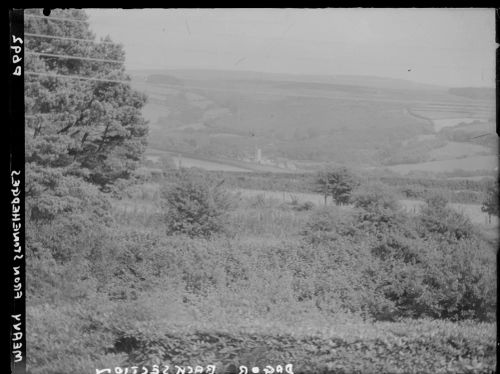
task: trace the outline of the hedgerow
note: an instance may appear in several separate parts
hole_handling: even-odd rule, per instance
[[[28,373],[94,372],[95,368],[152,365],[216,365],[219,372],[242,365],[250,367],[292,363],[295,373],[370,373],[488,373],[496,369],[494,324],[465,321],[459,323],[425,320],[406,320],[396,323],[381,322],[371,323],[329,321],[316,325],[305,322],[289,325],[277,322],[256,321],[246,324],[242,318],[235,324],[219,320],[216,324],[180,314],[182,307],[174,294],[169,293],[170,304],[165,304],[165,310],[169,315],[141,302],[135,304],[119,302],[113,303],[95,299],[88,304],[42,305],[28,307],[28,325],[31,333],[28,337]]]

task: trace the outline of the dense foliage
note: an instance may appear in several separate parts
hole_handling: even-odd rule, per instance
[[[315,185],[315,191],[323,195],[325,200],[325,204],[326,206],[328,196],[331,196],[336,205],[344,205],[349,203],[352,191],[358,184],[358,182],[353,174],[345,167],[340,167],[332,169],[320,171],[316,176]]]
[[[426,205],[420,212],[419,221],[422,227],[421,228],[422,235],[432,234],[441,240],[449,240],[454,241],[464,239],[471,239],[474,235],[474,229],[468,218],[448,207],[446,199],[439,195],[437,195],[426,199]]]
[[[424,200],[437,194],[445,195],[447,200],[452,203],[482,204],[485,198],[487,189],[491,179],[487,177],[483,180],[432,178],[389,176],[363,176],[361,180],[363,184],[370,184],[376,181],[380,181],[389,188],[393,188],[395,193],[399,194],[402,198]],[[220,172],[210,172],[224,179],[227,188],[240,188],[273,191],[301,192],[306,193],[316,192],[320,193],[315,182],[316,174],[310,173],[268,173]],[[170,175],[173,171],[167,171],[166,176]]]
[[[256,328],[249,326],[234,327],[222,324],[215,329],[202,322],[195,323],[187,328],[159,318],[149,309],[155,304],[142,305],[137,303],[124,309],[122,305],[105,306],[94,303],[92,313],[83,305],[55,309],[50,306],[40,307],[36,314],[31,307],[29,315],[41,322],[34,327],[33,333],[40,337],[36,351],[44,354],[29,355],[33,374],[62,372],[95,372],[96,368],[129,367],[147,365],[150,372],[157,364],[162,371],[165,365],[202,365],[215,364],[219,373],[237,373],[239,365],[251,366],[284,365],[292,362],[294,372],[298,374],[321,373],[410,373],[414,372],[431,373],[447,372],[461,374],[490,373],[495,370],[495,330],[493,324],[452,323],[444,321],[404,321],[399,323],[353,324],[337,325],[325,328],[306,329],[296,324],[293,329],[274,324]],[[88,338],[74,340],[74,333]],[[106,353],[101,349],[101,345],[107,346]],[[76,356],[77,360],[69,361],[69,357]]]
[[[331,193],[337,202],[353,202],[351,207],[270,200],[261,195],[250,197],[227,193],[226,188],[255,186],[293,192],[293,188],[313,189],[313,175],[282,176],[172,171],[163,175],[161,193],[142,170],[134,169],[144,144],[145,124],[138,114],[143,100],[126,85],[32,77],[26,84],[27,112],[40,119],[27,125],[27,228],[27,353],[29,373],[83,373],[117,366],[173,364],[216,364],[220,367],[293,363],[296,373],[327,372],[489,372],[495,367],[493,323],[496,304],[495,262],[497,249],[484,242],[468,220],[448,207],[446,199],[429,194],[426,206],[413,216],[401,210],[396,200],[397,193],[368,177],[354,193],[348,169],[329,185],[351,186]],[[91,62],[51,60],[32,56],[26,66],[63,74],[97,74],[126,80],[122,70],[93,69]],[[33,49],[122,59],[121,48],[73,44],[68,41],[33,41]],[[27,18],[27,28],[32,32],[92,38],[85,22],[62,26],[51,21]],[[86,19],[82,11],[54,11],[54,15]],[[426,181],[410,181],[411,185],[425,186]]]
[[[432,140],[412,140],[396,146],[392,145],[383,150],[378,153],[378,157],[382,165],[412,164],[425,162],[430,160],[429,152],[435,149],[442,147],[446,144],[446,141],[439,139],[434,139]]]
[[[353,199],[358,208],[349,211],[333,206],[297,211],[293,205],[258,197],[240,200],[226,222],[233,235],[192,238],[180,235],[165,235],[164,220],[144,219],[134,211],[129,211],[127,220],[114,214],[118,226],[83,229],[74,226],[68,237],[66,227],[40,227],[39,246],[59,255],[55,258],[42,250],[34,257],[30,279],[30,329],[38,333],[30,336],[32,373],[64,371],[73,365],[85,372],[88,368],[163,363],[186,364],[196,358],[197,362],[225,367],[234,364],[287,361],[293,363],[298,372],[316,372],[333,368],[346,372],[381,370],[385,372],[405,371],[415,364],[422,372],[447,368],[456,372],[485,372],[494,365],[494,336],[477,332],[477,322],[468,322],[470,327],[450,322],[413,321],[385,324],[371,320],[397,321],[403,318],[416,318],[493,320],[496,301],[494,251],[478,238],[458,239],[441,237],[425,230],[421,214],[415,220],[399,210],[396,204],[375,185],[358,190]],[[307,329],[300,337],[295,334],[299,325],[320,330],[332,325],[333,335],[319,339]],[[290,327],[279,333],[270,332],[280,323],[294,328],[289,337]],[[45,339],[48,330],[58,338],[56,345]],[[268,348],[257,355],[253,349],[269,341]],[[325,344],[335,344],[335,351],[320,353]],[[75,341],[72,336],[77,332],[86,338]],[[286,342],[282,357],[277,348]],[[247,334],[244,325],[253,327]],[[452,361],[459,353],[463,359]],[[428,351],[429,343],[436,351]]]
[[[147,132],[147,126],[140,113],[145,101],[145,96],[132,90],[128,84],[112,82],[114,80],[129,81],[123,66],[124,54],[122,46],[112,43],[109,37],[99,42],[77,41],[70,38],[90,40],[96,39],[85,22],[87,15],[82,10],[54,10],[53,16],[73,18],[82,22],[64,22],[41,18],[25,17],[25,32],[71,39],[57,39],[29,36],[26,41],[26,73],[25,89],[26,135],[27,191],[30,201],[36,201],[37,184],[44,190],[52,190],[53,178],[60,180],[68,176],[77,176],[104,189],[120,178],[127,178],[137,165],[144,150]],[[48,56],[43,54],[114,60],[119,62],[106,62]],[[88,78],[104,79],[104,81],[60,77],[64,75]],[[26,10],[27,14],[40,15],[40,10]],[[31,75],[31,71],[43,75]]]
[[[487,191],[485,200],[483,202],[482,211],[488,213],[490,220],[492,215],[499,216],[499,183],[498,179],[494,182],[489,184]]]
[[[218,181],[196,173],[192,173],[185,171],[178,172],[173,182],[166,185],[162,192],[165,199],[166,210],[165,213],[165,220],[168,234],[180,233],[192,236],[202,236],[206,237],[224,231],[227,212],[230,206],[230,200],[228,195],[222,186],[224,181]]]
[[[303,233],[308,242],[320,250],[330,250],[338,254],[346,248],[351,248],[350,261],[361,255],[366,262],[346,262],[344,266],[349,269],[348,276],[341,284],[350,285],[359,284],[359,290],[367,290],[367,294],[352,291],[348,294],[352,300],[361,297],[361,303],[358,310],[369,310],[371,315],[379,319],[392,319],[400,317],[427,317],[460,319],[467,318],[494,319],[496,289],[494,267],[490,265],[495,262],[495,252],[487,243],[478,238],[473,227],[465,217],[447,207],[444,199],[437,197],[428,201],[426,206],[413,219],[401,210],[391,193],[379,185],[372,185],[358,191],[353,198],[357,210],[348,214],[329,208],[312,215]]]

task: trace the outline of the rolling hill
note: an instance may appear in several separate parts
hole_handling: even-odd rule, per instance
[[[470,167],[472,158],[494,156],[497,151],[496,134],[484,135],[484,128],[493,129],[494,101],[483,90],[451,89],[395,79],[357,76],[300,76],[251,72],[192,70],[167,70],[163,71],[131,71],[134,87],[150,96],[143,115],[150,121],[149,145],[151,149],[190,155],[200,159],[244,162],[289,170],[318,168],[326,162],[361,167],[391,167],[398,172],[405,172],[405,165],[411,165],[408,170],[428,170],[439,173],[441,166],[428,168],[430,162],[439,161],[444,165],[455,165],[454,160],[461,160]],[[463,136],[464,131],[469,134],[483,133],[481,137]],[[489,162],[484,169],[492,168]],[[465,146],[461,150],[457,142]]]

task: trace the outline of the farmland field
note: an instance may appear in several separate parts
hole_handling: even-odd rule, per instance
[[[491,154],[491,149],[487,147],[480,145],[470,143],[448,142],[445,146],[437,148],[432,150],[429,154],[430,159],[434,161],[456,159],[483,155],[487,155]]]
[[[205,158],[191,154],[186,154],[182,152],[171,152],[153,148],[149,148],[144,156],[155,163],[159,163],[161,159],[165,157],[178,166],[180,159],[181,166],[187,168],[197,168],[206,170],[217,171],[250,172],[254,171],[259,172],[274,172],[281,173],[294,172],[286,168],[269,165],[264,165],[249,161],[244,161],[207,157]]]
[[[133,81],[135,87],[151,95],[153,101],[144,107],[144,114],[151,122],[150,147],[170,152],[187,154],[186,165],[228,170],[246,169],[279,171],[279,165],[291,161],[298,169],[307,170],[303,163],[312,163],[316,169],[327,162],[357,167],[380,167],[388,158],[391,171],[404,174],[412,170],[440,172],[456,169],[471,170],[477,167],[487,169],[495,167],[491,157],[497,150],[477,144],[472,140],[441,147],[437,141],[427,141],[433,134],[441,138],[440,130],[469,131],[472,137],[491,127],[493,104],[485,98],[477,99],[451,94],[442,88],[399,81],[337,77],[305,77],[301,79],[285,75],[260,75],[259,81],[250,79],[250,73],[226,73],[219,78],[217,72],[176,70],[156,73],[155,79],[147,80],[147,72],[137,72]],[[252,163],[256,147],[261,149],[266,168]],[[404,146],[409,143],[414,144],[412,150],[415,155],[411,166],[404,155]],[[217,166],[213,163],[229,164],[223,160],[251,162],[247,165]],[[433,161],[450,160],[445,163]],[[165,83],[158,77],[165,77]]]
[[[291,193],[283,191],[277,191],[251,190],[239,189],[235,191],[243,196],[252,197],[261,196],[289,203],[295,200],[302,203],[309,201],[319,206],[323,205],[324,201],[323,197],[319,194],[305,193]],[[485,224],[495,228],[498,224],[498,218],[494,216],[491,224],[487,224],[488,215],[481,211],[481,205],[477,204],[468,204],[450,203],[450,207],[465,215],[475,224]],[[423,201],[415,200],[401,199],[399,201],[404,209],[409,212],[416,212],[424,203]],[[350,209],[353,207],[347,206],[342,206],[338,209]]]
[[[412,171],[447,172],[445,171],[462,170],[468,171],[485,170],[495,170],[498,166],[498,157],[493,155],[489,156],[476,156],[459,159],[455,159],[439,161],[432,161],[420,163],[396,165],[387,167],[389,169],[395,172],[403,174],[407,174]]]
[[[443,128],[448,127],[453,127],[460,124],[465,124],[465,125],[473,123],[473,122],[479,120],[476,118],[450,118],[446,119],[436,119],[432,120],[434,127],[435,131],[438,132]]]
[[[251,170],[240,168],[226,164],[208,161],[191,158],[185,157],[181,157],[181,163],[183,167],[190,168],[192,167],[199,168],[206,170],[221,171],[237,171],[250,172]]]
[[[253,189],[236,188],[229,190],[240,198],[254,198],[271,199],[278,203],[303,203],[310,202],[319,207],[324,206],[324,198],[320,194],[299,192],[261,190]],[[141,188],[145,190],[146,199],[140,198],[144,193],[136,193],[134,198],[125,199],[115,202],[115,208],[118,212],[125,213],[135,213],[139,214],[158,213],[162,211],[157,199],[152,196],[158,196],[160,185],[155,182]],[[487,229],[494,229],[499,227],[498,217],[493,216],[490,223],[488,220],[488,214],[481,211],[481,204],[450,203],[449,206],[456,211],[463,214],[469,218],[473,224],[482,226]],[[409,213],[417,213],[424,204],[422,200],[398,199],[404,210]],[[341,210],[351,210],[353,206],[348,205],[337,207]]]

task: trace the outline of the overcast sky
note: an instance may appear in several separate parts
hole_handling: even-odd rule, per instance
[[[110,35],[113,40],[125,46],[128,69],[155,69],[190,68],[251,71],[298,74],[365,75],[407,79],[420,82],[448,86],[494,86],[495,68],[494,9],[322,9],[318,10],[290,9],[226,9],[214,10],[190,9],[166,10],[160,9],[134,10],[88,9],[91,27],[98,37]]]

